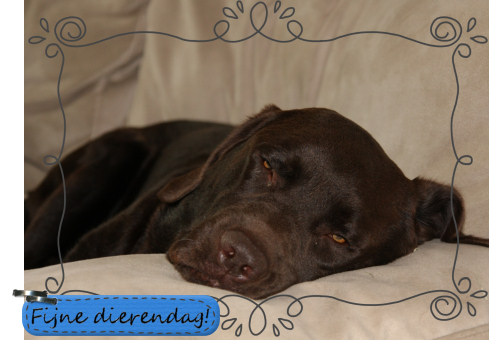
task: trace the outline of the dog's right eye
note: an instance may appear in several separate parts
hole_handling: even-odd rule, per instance
[[[278,179],[278,175],[274,168],[273,168],[269,162],[269,161],[262,157],[261,158],[261,162],[262,166],[266,169],[267,177],[267,186],[270,187],[276,185]]]

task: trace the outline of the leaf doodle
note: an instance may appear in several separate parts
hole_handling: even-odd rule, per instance
[[[47,33],[49,33],[49,26],[48,22],[45,18],[41,18],[40,21],[40,25],[43,30]]]
[[[477,316],[476,315],[476,308],[469,302],[467,302],[467,309],[469,314],[473,317]]]
[[[288,330],[292,330],[294,327],[293,322],[290,321],[290,320],[283,318],[278,318],[278,320],[283,327]]]
[[[245,13],[244,12],[243,2],[239,0],[238,2],[237,0],[237,7],[241,13]]]
[[[273,325],[273,332],[276,337],[279,337],[280,336],[280,332],[278,327],[274,324]]]
[[[221,325],[221,329],[226,330],[230,329],[233,326],[237,319],[236,318],[232,318],[224,321]]]
[[[480,290],[475,292],[470,296],[478,299],[480,299],[485,298],[488,294],[487,292],[483,290]]]
[[[478,35],[470,38],[475,42],[480,44],[484,44],[488,41],[486,37],[481,35]]]
[[[236,13],[230,8],[228,7],[224,7],[223,9],[223,13],[226,17],[234,19],[238,19],[238,17]]]
[[[33,36],[29,38],[28,42],[31,44],[38,44],[44,41],[47,38],[40,36]]]
[[[281,5],[281,1],[276,1],[274,7],[274,13],[278,13],[276,12],[280,9]]]
[[[294,15],[295,11],[296,10],[292,7],[288,7],[290,8],[285,9],[282,14],[281,14],[279,18],[282,19],[288,18]]]
[[[241,335],[243,326],[244,325],[240,324],[235,331],[235,334],[238,338]]]
[[[476,19],[474,18],[470,18],[468,22],[467,28],[467,32],[469,32],[473,30],[476,25]]]

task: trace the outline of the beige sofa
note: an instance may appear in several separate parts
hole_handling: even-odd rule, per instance
[[[63,134],[63,117],[58,98],[59,89],[67,125],[64,154],[88,140],[114,128],[182,118],[238,123],[270,102],[284,109],[318,106],[332,108],[360,124],[373,135],[409,178],[422,176],[450,184],[457,163],[454,186],[462,192],[467,213],[464,231],[488,239],[488,42],[488,1],[379,0],[247,1],[146,0],[62,1],[37,0],[25,2],[25,190],[30,191],[48,171],[43,157],[60,153]],[[288,309],[294,298],[283,296],[263,301],[255,313],[252,301],[227,296],[221,304],[221,327],[208,339],[488,339],[489,319],[488,297],[478,298],[478,290],[489,291],[488,249],[469,245],[455,245],[433,241],[420,246],[414,253],[387,265],[333,275],[289,287],[283,294],[302,298],[300,314],[297,307]],[[65,278],[60,292],[77,289],[103,294],[205,294],[223,298],[229,292],[185,282],[161,254],[112,257],[64,264]],[[25,289],[43,289],[48,276],[61,280],[60,265],[25,272]],[[147,30],[155,33],[128,33]]]

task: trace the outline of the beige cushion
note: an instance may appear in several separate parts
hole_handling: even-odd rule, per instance
[[[431,22],[439,16],[449,16],[461,23],[462,35],[456,44],[443,48],[424,45],[388,34],[361,34],[323,43],[275,43],[259,35],[240,43],[190,43],[159,35],[140,35],[126,36],[85,48],[63,48],[66,58],[61,92],[68,120],[67,150],[111,128],[123,125],[140,125],[183,117],[237,123],[270,102],[284,109],[317,106],[332,108],[360,124],[373,135],[409,178],[421,175],[449,185],[456,162],[450,140],[450,122],[458,87],[451,62],[458,43],[466,43],[471,48],[470,58],[454,57],[460,90],[453,123],[455,144],[458,156],[470,154],[475,159],[471,166],[458,166],[454,185],[464,196],[467,213],[465,232],[488,238],[488,44],[476,44],[470,37],[481,35],[488,37],[488,1],[425,0],[341,1],[317,0],[305,3],[297,0],[286,0],[276,15],[273,10],[275,1],[268,1],[268,22],[261,32],[279,40],[291,39],[285,25],[292,19],[303,25],[302,37],[310,39],[328,39],[339,35],[368,30],[387,31],[433,45],[443,45],[430,35]],[[457,260],[456,281],[465,276],[471,277],[471,291],[462,295],[455,291],[451,278],[455,246],[433,242],[420,247],[416,252],[389,265],[344,273],[293,286],[285,292],[297,296],[324,294],[360,303],[386,303],[430,290],[441,289],[456,292],[462,303],[462,311],[455,319],[443,322],[433,319],[429,309],[435,293],[394,305],[379,307],[353,306],[329,299],[306,299],[303,314],[293,319],[285,314],[289,300],[280,298],[265,304],[269,323],[260,338],[274,338],[272,327],[278,317],[291,318],[295,327],[290,332],[281,328],[280,338],[365,339],[430,339],[472,333],[487,337],[488,300],[470,298],[471,293],[480,289],[488,290],[488,249],[461,245]],[[145,1],[107,2],[93,2],[89,5],[51,5],[48,1],[26,2],[26,37],[41,34],[38,17],[46,16],[52,26],[68,13],[83,17],[87,25],[86,43],[117,33],[147,28],[191,39],[213,38],[213,25],[223,18],[232,24],[226,39],[237,40],[252,33],[249,17],[252,1],[244,2],[244,14],[240,13],[233,1]],[[223,291],[184,282],[161,255],[148,256],[127,256],[85,261],[66,265],[66,289],[77,288],[112,294],[148,294],[159,293],[224,295]],[[26,189],[32,188],[43,175],[42,156],[59,151],[63,121],[54,95],[60,59],[47,60],[43,54],[44,44],[26,46]],[[42,288],[46,276],[59,273],[57,267],[26,272],[25,288]],[[251,307],[247,302],[231,307],[245,327]],[[237,20],[224,17],[223,6],[230,6],[238,16]],[[287,7],[295,7],[294,16],[281,20],[278,16]],[[211,338],[235,338],[232,330],[216,332]],[[255,22],[260,24],[263,14],[263,5],[255,8]],[[451,28],[444,24],[438,28],[438,35],[452,34]],[[468,315],[467,302],[473,303],[477,311],[475,318]],[[475,28],[467,32],[470,17],[476,18]],[[246,327],[240,337],[253,338]]]
[[[433,241],[420,247],[412,254],[388,265],[368,268],[322,278],[318,280],[295,285],[280,293],[296,297],[313,296],[302,301],[303,309],[298,316],[292,317],[286,312],[293,299],[284,296],[264,302],[262,307],[268,322],[258,339],[276,339],[273,330],[273,323],[280,331],[280,339],[434,339],[488,324],[488,300],[471,298],[470,294],[481,289],[488,289],[488,249],[471,246],[461,246],[461,265],[475,264],[474,270],[461,266],[455,271],[457,280],[467,275],[472,281],[471,291],[465,297],[454,290],[451,278],[451,271],[448,262],[437,263],[436,260],[453,261],[455,246]],[[103,258],[65,264],[66,280],[61,291],[81,289],[101,294],[211,295],[219,298],[231,293],[226,291],[185,282],[161,254],[147,255],[134,255]],[[240,339],[255,339],[247,326],[250,320],[253,333],[258,333],[264,327],[263,314],[257,311],[251,320],[250,315],[254,308],[252,302],[233,297],[224,299],[231,312],[228,316],[221,318],[221,325],[226,319],[237,318],[233,326],[227,330],[219,329],[208,339],[236,339],[235,332],[239,324],[243,324]],[[447,292],[434,292],[399,303],[385,306],[360,306],[348,304],[334,299],[313,297],[317,295],[328,295],[347,301],[365,304],[376,304],[391,303],[426,292],[437,290],[451,291],[460,299],[454,312],[444,319],[458,317],[450,321],[437,321],[429,309],[438,296],[454,295]],[[25,272],[25,287],[29,289],[43,289],[47,276],[53,276],[60,280],[60,270],[59,265]],[[278,322],[280,317],[293,322],[294,328],[288,331]],[[451,307],[440,303],[433,313],[439,318],[438,310],[445,313],[450,312]],[[471,302],[476,310],[476,317],[470,316],[467,310],[467,302]],[[225,314],[226,308],[221,305],[221,314]],[[297,312],[299,308],[291,308],[291,312]],[[50,287],[55,288],[55,284],[49,283]]]

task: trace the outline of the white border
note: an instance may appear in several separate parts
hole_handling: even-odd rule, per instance
[[[125,341],[58,341],[56,345],[51,341],[24,341],[24,331],[20,320],[22,301],[11,297],[13,288],[23,288],[23,241],[21,236],[23,227],[23,180],[24,92],[24,57],[24,30],[23,1],[10,1],[3,5],[3,14],[10,14],[0,21],[2,41],[2,66],[1,103],[3,110],[3,126],[0,142],[2,168],[0,186],[1,193],[0,212],[2,228],[2,285],[1,290],[2,308],[1,327],[3,348],[9,351],[23,353],[27,350],[36,353],[57,351],[72,354],[87,353],[92,350],[135,354],[154,349],[165,353],[184,354],[195,352],[199,354],[212,353],[222,354],[235,352],[239,354],[254,353],[261,350],[274,354],[283,354],[289,351],[305,354],[319,351],[336,352],[366,350],[372,353],[386,353],[392,350],[421,354],[425,349],[437,353],[458,350],[473,353],[495,347],[498,343],[500,332],[498,325],[498,316],[500,312],[498,305],[498,281],[495,277],[495,270],[499,270],[498,259],[490,256],[490,285],[489,289],[490,317],[490,342],[446,342],[392,341],[388,342],[372,341],[357,342],[345,341],[195,341],[187,343],[183,341],[174,341],[167,343],[163,341],[138,341],[123,343]],[[490,235],[498,235],[498,224],[492,223],[499,220],[498,211],[495,201],[499,201],[498,170],[498,153],[500,153],[499,128],[498,69],[494,63],[498,63],[498,43],[500,7],[499,1],[490,1],[490,30],[488,35],[490,56],[490,202]],[[494,241],[490,248],[490,255],[496,255],[497,248]]]

